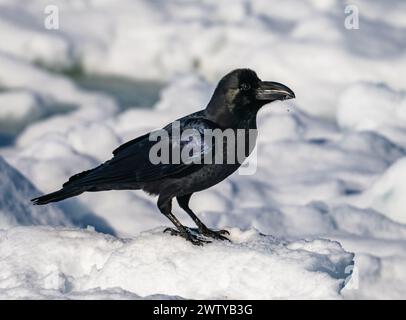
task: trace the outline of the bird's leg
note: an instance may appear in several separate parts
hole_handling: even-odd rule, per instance
[[[194,213],[190,208],[189,206],[189,202],[192,194],[188,194],[188,195],[177,197],[177,200],[180,207],[188,213],[188,214],[193,220],[197,226],[200,233],[201,234],[207,237],[220,240],[226,240],[231,241],[226,237],[223,235],[229,235],[229,232],[226,230],[221,230],[217,231],[209,229]]]
[[[158,207],[162,214],[163,214],[175,225],[177,229],[167,228],[163,232],[168,232],[172,235],[180,236],[191,242],[195,245],[203,245],[204,243],[208,243],[211,241],[204,240],[200,238],[190,230],[182,225],[178,219],[172,214],[171,209],[172,205],[171,204],[171,199],[166,199],[164,200],[160,197],[158,200]]]

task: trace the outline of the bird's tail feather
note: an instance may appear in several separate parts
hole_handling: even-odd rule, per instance
[[[63,200],[71,197],[76,196],[86,191],[82,188],[63,188],[59,190],[36,198],[35,198],[31,200],[33,204],[38,205],[42,205],[47,204],[51,202],[55,202]]]

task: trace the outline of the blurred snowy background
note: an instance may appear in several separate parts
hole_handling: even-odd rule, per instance
[[[207,0],[203,1],[125,0],[72,0],[66,1],[0,0],[0,298],[136,298],[140,297],[233,298],[406,298],[406,77],[406,2],[399,0],[283,0]],[[73,174],[90,168],[110,158],[112,149],[128,140],[205,106],[217,81],[227,72],[241,67],[253,68],[262,79],[283,82],[295,91],[297,99],[265,106],[259,115],[258,171],[250,176],[235,175],[213,188],[192,197],[191,206],[210,227],[231,227],[233,244],[216,243],[198,249],[180,239],[161,234],[162,226],[170,224],[156,209],[155,199],[140,192],[125,191],[88,194],[53,205],[35,208],[28,200],[34,196],[57,189]],[[359,13],[359,29],[345,28],[347,4]],[[46,28],[47,19],[56,7],[59,19],[59,29]],[[192,222],[175,206],[174,211],[188,225]]]

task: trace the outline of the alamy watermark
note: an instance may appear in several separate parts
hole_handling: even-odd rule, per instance
[[[164,164],[202,164],[207,165],[212,164],[235,165],[239,166],[239,173],[243,175],[255,174],[257,165],[256,148],[257,129],[221,129],[217,128],[211,129],[202,129],[188,128],[181,130],[181,126],[179,121],[175,121],[170,128],[153,131],[149,135],[149,140],[156,143],[150,148],[149,155],[149,160],[153,165]]]
[[[347,290],[358,290],[359,288],[359,271],[357,267],[353,265],[350,265],[345,268],[344,273],[349,275],[345,278],[344,283],[344,288]]]
[[[50,30],[58,30],[59,28],[59,10],[58,6],[54,5],[47,5],[44,9],[45,18],[44,21],[44,25],[45,29]]]
[[[357,6],[355,5],[347,5],[344,10],[344,12],[346,16],[344,21],[344,25],[347,30],[357,30],[360,28],[359,23],[359,10]]]

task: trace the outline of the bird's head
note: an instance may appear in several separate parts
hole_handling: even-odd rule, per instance
[[[253,70],[247,69],[236,69],[224,76],[220,81],[216,88],[208,107],[212,112],[219,113],[221,109],[226,108],[225,112],[236,115],[240,115],[252,113],[256,113],[263,105],[278,100],[285,100],[295,98],[294,92],[289,88],[281,83],[269,81],[262,81]]]

